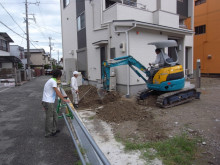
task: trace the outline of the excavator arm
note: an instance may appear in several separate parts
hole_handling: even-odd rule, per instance
[[[147,77],[151,76],[150,75],[150,71],[138,61],[131,56],[124,56],[122,57],[114,58],[115,62],[116,61],[118,62],[110,63],[110,64],[106,61],[103,62],[102,67],[102,77],[104,88],[104,89],[109,90],[110,78],[110,68],[123,65],[127,65],[140,77],[147,83],[147,81],[143,75],[135,68],[137,68],[146,74]]]

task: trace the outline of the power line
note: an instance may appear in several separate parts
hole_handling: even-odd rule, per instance
[[[16,32],[6,25],[1,21],[0,22],[2,24],[7,28],[22,38],[27,39],[25,38]]]
[[[18,35],[20,37],[24,39],[27,39],[16,32],[6,25],[1,21],[0,22],[0,23],[10,30],[14,33]],[[33,47],[34,46],[37,50],[37,48],[29,39],[29,41]]]
[[[11,18],[22,31],[22,32],[26,33],[25,32],[20,26],[14,19],[12,16],[6,9],[2,4],[0,1],[0,4],[2,7],[8,14]]]

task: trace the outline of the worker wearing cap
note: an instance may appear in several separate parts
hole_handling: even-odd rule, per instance
[[[77,79],[79,72],[78,71],[74,71],[73,73],[73,77],[71,79],[71,89],[73,97],[73,103],[75,108],[78,108],[78,102],[79,98],[78,93],[79,93],[78,88]]]
[[[164,61],[170,58],[169,57],[167,54],[160,52],[162,51],[158,48],[155,50],[156,56],[157,54],[155,62],[151,63],[149,63],[149,65],[153,65],[157,64],[161,67],[165,66],[166,62]]]

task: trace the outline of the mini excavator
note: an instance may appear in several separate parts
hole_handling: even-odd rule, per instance
[[[182,104],[191,100],[195,99],[199,99],[200,94],[193,86],[185,87],[185,81],[183,67],[182,65],[178,64],[178,57],[176,49],[177,45],[176,40],[170,40],[166,41],[154,42],[148,44],[150,45],[155,45],[156,48],[161,50],[161,53],[164,54],[163,49],[167,47],[174,47],[175,51],[174,56],[176,60],[170,59],[164,59],[165,63],[165,66],[161,67],[156,66],[152,65],[148,68],[147,68],[134,58],[131,56],[126,56],[115,58],[113,63],[109,63],[105,60],[102,64],[102,74],[103,88],[108,91],[110,83],[110,68],[119,66],[123,65],[127,65],[140,77],[146,82],[147,88],[141,91],[139,91],[136,97],[138,101],[147,99],[151,95],[156,93],[158,95],[156,105],[163,108],[167,108]],[[137,69],[138,69],[144,73],[148,79],[145,78]]]

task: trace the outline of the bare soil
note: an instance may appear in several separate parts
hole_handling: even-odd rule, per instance
[[[220,161],[220,100],[220,78],[202,78],[201,96],[200,100],[195,100],[182,105],[167,109],[162,109],[155,106],[156,96],[151,96],[147,101],[140,104],[137,104],[134,98],[128,99],[122,97],[116,92],[109,92],[102,101],[98,96],[96,87],[84,85],[79,88],[80,94],[80,98],[88,89],[92,88],[82,100],[80,101],[78,110],[89,109],[96,112],[96,117],[103,120],[112,125],[115,136],[135,142],[155,141],[172,137],[185,132],[194,137],[201,137],[202,141],[198,145],[198,153],[194,164],[205,165],[213,164],[218,165]],[[72,101],[72,96],[70,91],[66,92]]]

